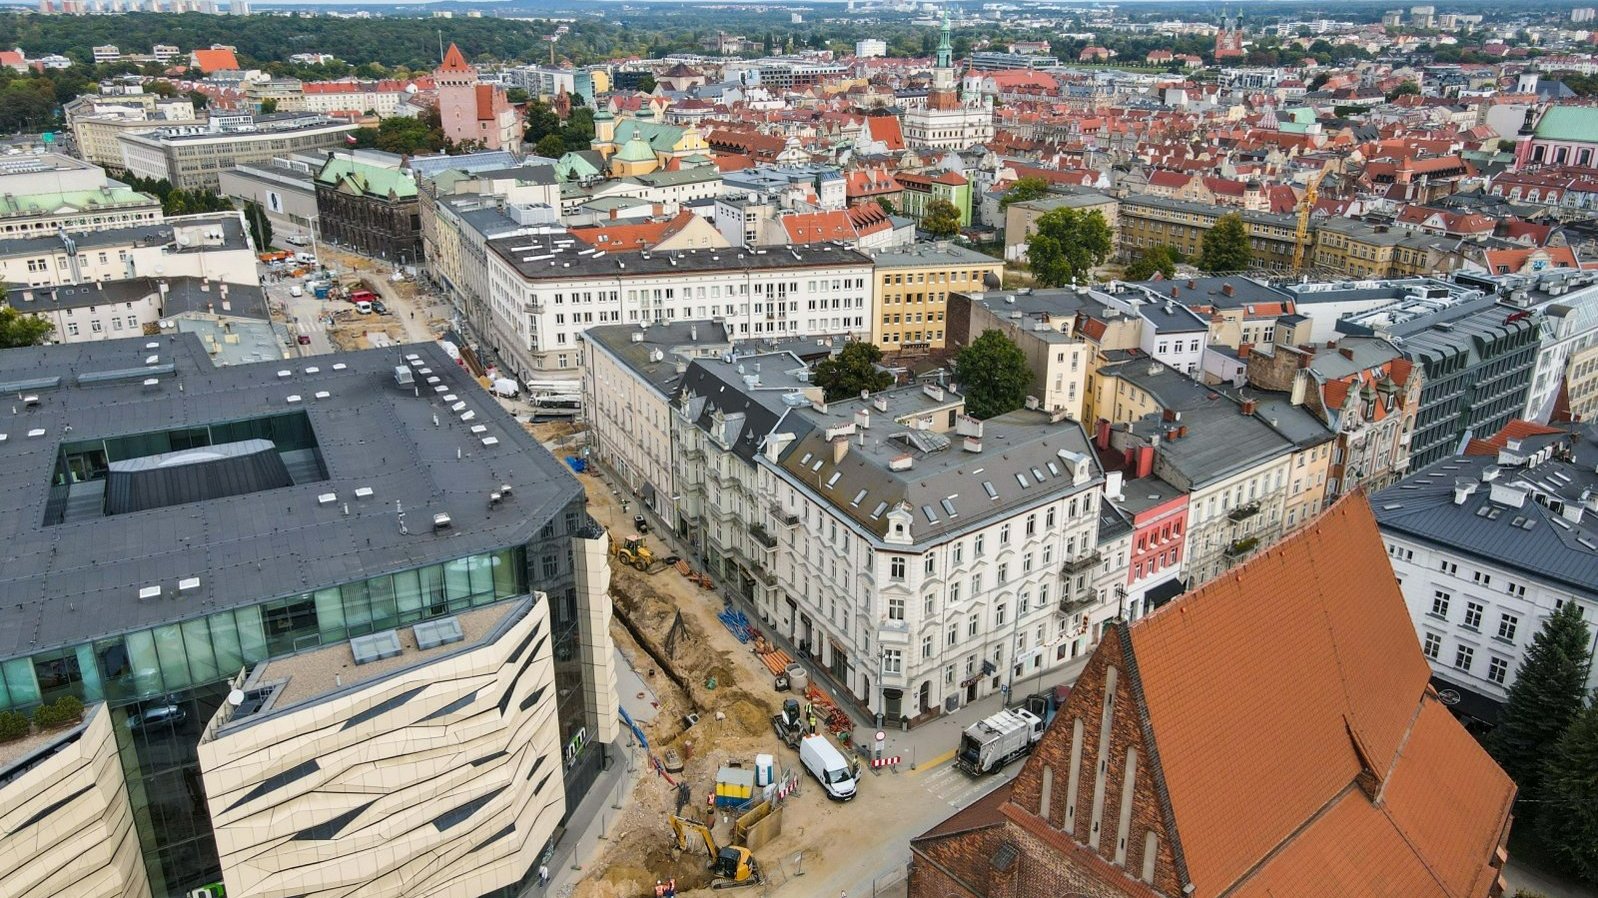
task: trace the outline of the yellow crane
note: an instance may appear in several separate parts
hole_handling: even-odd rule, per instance
[[[1318,189],[1322,180],[1326,175],[1326,171],[1322,169],[1309,180],[1304,194],[1299,203],[1297,211],[1297,220],[1292,265],[1294,273],[1302,272],[1305,254],[1309,240],[1309,226],[1313,208],[1318,198]]]
[[[749,849],[739,846],[719,846],[708,826],[673,814],[667,816],[677,841],[678,851],[687,851],[689,846],[688,832],[697,833],[703,841],[710,859],[710,868],[718,878],[712,885],[713,890],[754,885],[764,881],[760,868]]]

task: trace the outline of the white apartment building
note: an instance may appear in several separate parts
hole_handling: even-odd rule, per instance
[[[1588,423],[1574,440],[1568,430],[1513,423],[1481,447],[1423,470],[1374,495],[1371,502],[1419,639],[1440,690],[1457,703],[1455,711],[1493,724],[1533,639],[1551,613],[1574,601],[1591,631],[1598,635],[1598,523],[1598,427]],[[1588,669],[1587,690],[1598,687],[1598,664]]]
[[[1097,604],[1101,557],[1094,551],[1102,482],[1077,425],[1022,411],[983,424],[962,416],[963,399],[936,388],[898,388],[864,400],[824,404],[792,355],[780,353],[692,363],[678,391],[673,423],[680,502],[678,527],[701,562],[753,605],[759,617],[861,705],[891,721],[954,708],[994,691],[1035,687],[1029,681],[1086,650],[1116,607]],[[1003,432],[1007,449],[979,465],[984,428],[992,439]],[[1081,627],[1082,611],[1089,610],[1095,623]]]
[[[696,358],[717,358],[733,348],[724,324],[703,319],[652,325],[609,325],[593,327],[581,333],[585,363],[582,384],[582,408],[592,436],[590,461],[596,458],[649,510],[673,527],[677,524],[675,471],[676,465],[672,434],[672,398],[689,362]]]
[[[52,286],[147,277],[192,277],[238,284],[258,285],[257,261],[239,212],[179,216],[156,223],[97,231],[0,241],[0,279],[11,285]]]
[[[521,379],[578,378],[583,362],[579,334],[593,325],[655,323],[691,319],[722,319],[735,339],[869,333],[872,261],[861,253],[831,245],[752,250],[722,249],[611,253],[587,247],[570,235],[529,235],[487,241],[488,307],[504,340],[503,355]]]
[[[745,519],[760,545],[756,559],[770,587],[756,594],[757,613],[865,707],[891,721],[950,710],[989,694],[1017,689],[1078,653],[1091,635],[1079,632],[1079,610],[1097,582],[1088,568],[1065,574],[1075,562],[1095,556],[1103,478],[1080,426],[1038,412],[1018,411],[983,422],[963,416],[963,398],[934,386],[896,388],[869,398],[802,406],[791,403],[754,458],[760,475],[748,502],[765,520]]]

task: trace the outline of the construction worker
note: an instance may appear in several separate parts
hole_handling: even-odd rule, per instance
[[[664,898],[665,894],[665,886],[661,881],[657,880],[654,889],[654,895],[658,898]]]

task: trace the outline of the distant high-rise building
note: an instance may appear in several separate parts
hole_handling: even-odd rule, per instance
[[[1575,23],[1590,22],[1598,18],[1598,10],[1592,7],[1584,7],[1571,10],[1571,22]]]

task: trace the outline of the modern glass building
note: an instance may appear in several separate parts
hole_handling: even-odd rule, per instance
[[[196,752],[202,730],[228,697],[230,680],[257,664],[381,631],[539,594],[547,597],[567,809],[573,807],[597,776],[609,747],[596,738],[614,716],[581,649],[591,625],[574,569],[574,540],[595,535],[577,480],[535,442],[436,344],[214,369],[198,338],[164,337],[0,352],[0,391],[18,398],[9,417],[0,410],[0,489],[10,498],[0,516],[7,561],[0,569],[0,708],[26,709],[68,694],[104,703],[111,717],[152,895],[181,897],[222,878]]]

